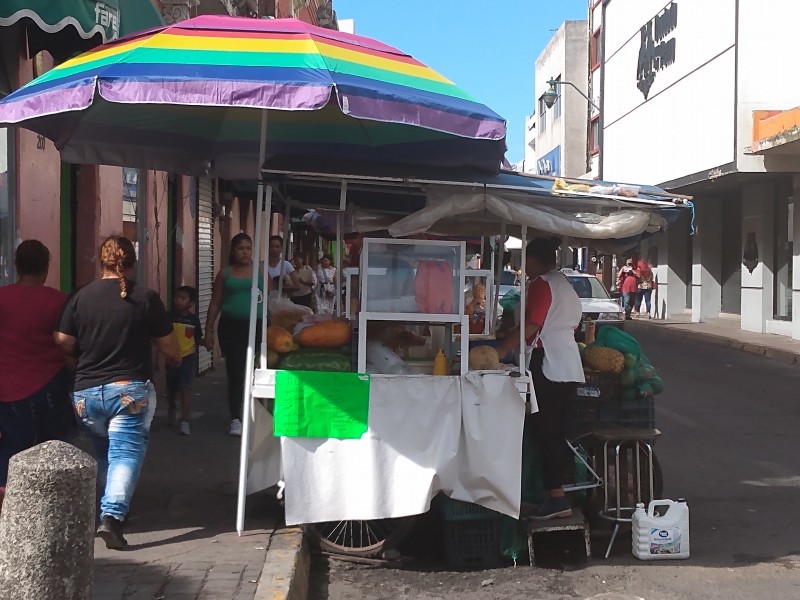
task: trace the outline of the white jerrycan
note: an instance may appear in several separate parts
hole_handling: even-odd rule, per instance
[[[634,556],[641,560],[685,559],[690,557],[689,520],[689,509],[684,499],[680,498],[676,501],[668,500],[654,500],[650,502],[646,512],[644,504],[638,503],[632,518],[632,552]],[[666,508],[666,512],[655,510]]]

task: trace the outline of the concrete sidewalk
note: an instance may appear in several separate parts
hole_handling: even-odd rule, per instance
[[[290,588],[297,583],[293,575],[307,552],[302,543],[302,534],[297,530],[280,529],[282,518],[281,510],[273,496],[266,494],[249,497],[245,535],[239,537],[235,531],[235,517],[240,438],[229,437],[224,370],[219,368],[195,381],[195,398],[190,436],[181,436],[166,423],[166,401],[160,397],[147,457],[133,502],[125,535],[130,545],[126,551],[109,551],[99,539],[95,544],[95,600],[211,600],[256,600],[291,597]]]
[[[722,318],[700,323],[692,323],[688,315],[663,320],[659,319],[636,319],[626,322],[626,328],[635,335],[636,329],[643,327],[656,327],[705,342],[737,349],[792,365],[800,365],[800,342],[782,335],[754,333],[740,330],[739,320]]]

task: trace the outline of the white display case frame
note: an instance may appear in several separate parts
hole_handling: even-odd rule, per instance
[[[372,312],[366,310],[369,285],[369,277],[359,277],[360,286],[359,295],[360,299],[358,321],[359,325],[358,352],[358,372],[364,373],[366,369],[367,326],[369,321],[393,321],[411,323],[431,323],[461,325],[462,331],[468,330],[468,319],[464,314],[464,291],[466,280],[466,241],[427,240],[382,238],[364,238],[361,252],[360,273],[366,273],[369,257],[369,249],[371,245],[394,245],[412,247],[444,247],[457,249],[457,272],[458,291],[455,295],[456,302],[453,314],[442,314],[411,312]],[[462,335],[460,342],[460,355],[461,375],[467,374],[468,368],[469,337]],[[452,345],[452,333],[449,341]]]

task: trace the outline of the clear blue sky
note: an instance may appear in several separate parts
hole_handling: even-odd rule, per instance
[[[374,38],[399,48],[443,74],[505,118],[508,123],[508,158],[512,163],[523,159],[525,117],[533,112],[534,65],[536,58],[563,21],[586,19],[588,11],[587,0],[427,0],[333,0],[338,19],[354,19],[356,33]]]

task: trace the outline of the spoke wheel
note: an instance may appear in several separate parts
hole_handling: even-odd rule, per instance
[[[306,533],[311,541],[318,545],[321,550],[331,553],[362,557],[374,557],[397,544],[408,534],[416,520],[416,516],[397,519],[365,520],[351,520],[310,524],[305,526]]]

